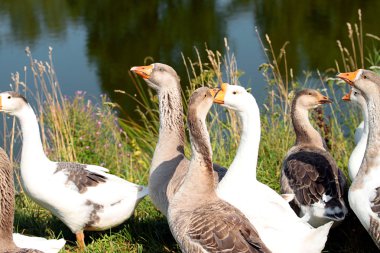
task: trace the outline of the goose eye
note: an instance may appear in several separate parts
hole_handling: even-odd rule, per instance
[[[236,95],[238,93],[235,91],[233,91],[233,94]]]
[[[163,68],[159,68],[159,71],[163,72],[165,70]]]
[[[309,91],[308,95],[312,95],[311,91],[310,93]]]
[[[365,75],[363,75],[363,79],[367,79],[367,76]]]
[[[11,99],[11,96],[9,94],[8,99]]]
[[[354,95],[358,95],[358,92],[354,92]]]

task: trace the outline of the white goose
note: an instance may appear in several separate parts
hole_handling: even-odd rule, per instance
[[[220,198],[228,202],[241,210],[255,227],[263,241],[272,252],[321,252],[324,247],[332,222],[318,228],[314,228],[305,221],[297,216],[286,201],[281,196],[268,186],[263,184],[256,179],[256,170],[261,130],[259,109],[254,97],[241,86],[229,85],[224,83],[221,87],[213,101],[237,112],[242,122],[242,129],[240,143],[235,157],[226,174],[217,187],[217,193]]]
[[[53,162],[45,155],[41,141],[39,128],[35,113],[24,97],[15,92],[2,92],[0,96],[0,110],[15,116],[19,119],[23,137],[23,142],[21,158],[21,181],[26,194],[43,207],[49,210],[70,228],[72,232],[76,234],[78,244],[81,249],[85,248],[83,230],[104,230],[122,223],[132,215],[137,204],[148,192],[147,188],[132,183],[113,175],[107,173],[108,169],[99,166],[65,162]]]
[[[380,76],[369,70],[360,69],[354,72],[341,73],[337,76],[361,92],[366,101],[368,112],[368,120],[369,128],[368,139],[364,157],[357,175],[354,180],[349,189],[348,197],[350,206],[364,227],[368,232],[379,249],[380,249],[380,151],[379,147],[380,139]]]
[[[31,237],[16,233],[12,234],[14,218],[14,207],[15,203],[14,198],[14,186],[13,169],[8,157],[4,150],[0,147],[0,252],[17,253],[57,253],[65,244],[65,239],[58,239],[60,240],[53,239],[49,240],[39,237]]]
[[[364,122],[363,120],[355,130],[354,136],[354,140],[355,144],[358,144],[359,140],[360,141],[364,131]],[[368,136],[368,133],[367,134]]]
[[[358,172],[363,159],[367,143],[369,129],[368,128],[368,114],[366,102],[364,98],[359,90],[355,88],[351,88],[350,92],[342,98],[345,101],[351,101],[359,105],[362,111],[363,117],[364,119],[356,130],[355,133],[355,141],[356,145],[354,149],[351,154],[348,165],[348,173],[352,182],[356,176]]]

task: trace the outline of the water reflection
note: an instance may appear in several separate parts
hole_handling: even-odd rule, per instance
[[[340,54],[337,48],[336,40],[341,40],[350,48],[347,37],[347,22],[353,24],[358,22],[358,9],[362,9],[363,19],[363,26],[368,33],[379,34],[378,24],[377,26],[378,15],[377,11],[380,7],[380,1],[373,0],[341,1],[307,1],[287,0],[283,1],[273,0],[254,0],[254,15],[262,36],[268,33],[275,48],[280,48],[286,40],[291,42],[287,49],[289,64],[299,73],[303,70],[313,70],[318,69],[323,71],[334,66],[334,59],[340,59]],[[364,39],[368,41],[371,39]]]
[[[254,25],[258,26],[261,35],[269,34],[274,45],[278,49],[286,41],[290,41],[287,51],[289,65],[299,73],[306,69],[312,70],[317,69],[324,70],[334,65],[334,59],[339,57],[336,42],[337,38],[343,40],[347,37],[346,21],[353,22],[357,20],[357,9],[362,8],[365,31],[378,34],[377,21],[380,2],[375,0],[337,1],[255,0],[226,0],[222,1],[210,0],[206,1],[174,0],[117,1],[105,0],[100,1],[80,0],[0,0],[0,57],[9,57],[0,68],[4,70],[15,62],[27,63],[27,59],[7,53],[8,48],[22,52],[25,45],[38,48],[49,40],[53,47],[65,48],[58,58],[65,63],[55,64],[61,81],[68,76],[72,76],[73,80],[66,82],[74,89],[91,89],[77,85],[88,82],[90,86],[94,81],[90,71],[94,69],[100,91],[108,93],[110,97],[132,113],[135,107],[134,102],[125,96],[112,92],[116,89],[121,89],[133,94],[135,91],[128,73],[130,66],[144,64],[145,56],[150,56],[157,61],[164,62],[175,67],[186,84],[186,73],[182,62],[181,51],[187,56],[194,56],[194,46],[204,49],[204,42],[212,49],[224,50],[223,38],[233,36],[231,46],[237,53],[239,67],[245,72],[244,83],[248,80],[262,78],[255,70],[264,58],[257,39],[254,34]],[[75,74],[69,67],[78,61],[84,61],[87,68],[77,68]],[[238,34],[241,23],[248,27],[249,34]],[[256,60],[252,60],[252,55],[244,51],[253,46]],[[231,22],[237,18],[244,19],[244,22]],[[265,92],[257,99],[263,102]],[[78,51],[85,51],[84,60]],[[261,86],[254,88],[264,90],[262,81]],[[68,40],[71,45],[61,45]],[[22,70],[13,66],[12,71]],[[47,52],[47,46],[42,51]]]
[[[100,82],[102,90],[109,91],[117,89],[122,89],[134,94],[134,88],[131,84],[128,74],[130,67],[143,64],[144,57],[149,56],[158,61],[162,61],[176,67],[177,71],[184,73],[182,61],[180,53],[182,52],[186,55],[191,55],[194,47],[206,41],[211,48],[222,48],[223,37],[225,36],[225,27],[222,14],[216,11],[215,1],[163,1],[149,0],[144,2],[138,1],[99,1],[97,7],[93,8],[93,1],[70,1],[69,8],[79,16],[83,17],[83,22],[87,28],[88,34],[87,47],[89,60],[97,65]],[[109,92],[112,99],[117,101],[126,97],[115,93]],[[128,99],[123,104],[130,108],[134,102]]]

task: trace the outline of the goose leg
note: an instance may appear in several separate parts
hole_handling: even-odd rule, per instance
[[[84,235],[83,230],[80,231],[76,233],[77,244],[79,248],[80,252],[84,252],[85,248]]]

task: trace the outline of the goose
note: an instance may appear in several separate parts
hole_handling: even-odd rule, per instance
[[[350,85],[361,92],[366,101],[368,111],[368,138],[365,153],[357,175],[349,188],[348,197],[350,206],[379,249],[380,249],[380,162],[380,153],[379,149],[380,135],[380,76],[371,71],[363,69],[359,69],[353,72],[341,73],[337,75]]]
[[[351,89],[342,99],[345,101],[351,101],[359,105],[362,110],[364,120],[355,131],[355,139],[359,138],[359,140],[355,141],[356,145],[350,156],[348,166],[348,173],[351,181],[353,181],[358,172],[363,159],[367,143],[368,135],[368,115],[366,102],[364,98],[359,90],[355,88],[351,88]]]
[[[337,225],[344,219],[347,213],[347,208],[344,201],[345,178],[330,153],[326,150],[324,142],[317,130],[314,129],[309,120],[308,115],[308,110],[315,108],[320,105],[333,102],[330,99],[315,90],[309,89],[305,89],[296,93],[291,106],[291,117],[296,137],[296,142],[294,146],[290,148],[285,157],[283,162],[281,174],[281,192],[295,195],[292,205],[299,216],[304,216],[312,226],[317,227],[330,221],[335,221]]]
[[[223,83],[217,92],[213,102],[229,109],[236,111],[242,123],[242,128],[240,136],[240,143],[234,159],[229,168],[226,174],[217,187],[217,195],[223,200],[238,208],[249,220],[255,227],[263,241],[271,251],[275,253],[282,252],[284,253],[289,252],[297,253],[310,252],[320,252],[323,250],[332,222],[316,229],[296,215],[289,205],[287,201],[271,188],[256,179],[256,170],[261,131],[260,118],[260,111],[255,99],[244,87]]]
[[[150,168],[149,183],[149,192],[152,202],[159,211],[166,216],[169,201],[178,188],[184,177],[188,169],[189,161],[185,156],[184,152],[185,136],[183,118],[184,119],[181,92],[180,79],[175,70],[171,67],[165,64],[159,63],[154,63],[147,66],[136,66],[131,68],[131,71],[142,77],[148,85],[156,91],[158,95],[160,124],[158,141],[155,149]],[[226,169],[214,163],[213,167],[217,174],[216,183],[225,175]]]
[[[170,201],[168,211],[168,218],[169,226],[173,235],[183,252],[271,252],[260,239],[257,232],[253,226],[244,215],[238,209],[219,198],[215,191],[215,182],[212,164],[212,151],[206,124],[206,116],[213,103],[213,94],[210,89],[205,86],[194,91],[189,102],[188,121],[188,125],[190,136],[192,155],[187,173],[181,185]]]
[[[14,217],[14,207],[15,203],[14,198],[14,189],[13,170],[8,157],[4,150],[0,147],[0,252],[17,253],[55,253],[65,246],[65,239],[54,240],[56,239],[49,240],[37,237],[31,237],[19,234],[18,233],[12,234]]]
[[[23,139],[20,170],[21,182],[25,193],[39,205],[49,210],[75,233],[79,247],[82,251],[85,247],[83,230],[90,230],[95,231],[104,230],[119,225],[132,215],[137,204],[149,192],[146,187],[132,183],[108,173],[108,169],[99,166],[68,162],[55,162],[48,159],[44,152],[40,136],[39,126],[35,113],[25,97],[13,91],[0,93],[0,111],[16,116],[20,122]]]
[[[358,144],[361,139],[362,136],[364,131],[364,121],[362,121],[355,130],[354,136],[354,140],[355,144]],[[367,135],[368,137],[368,132]]]

